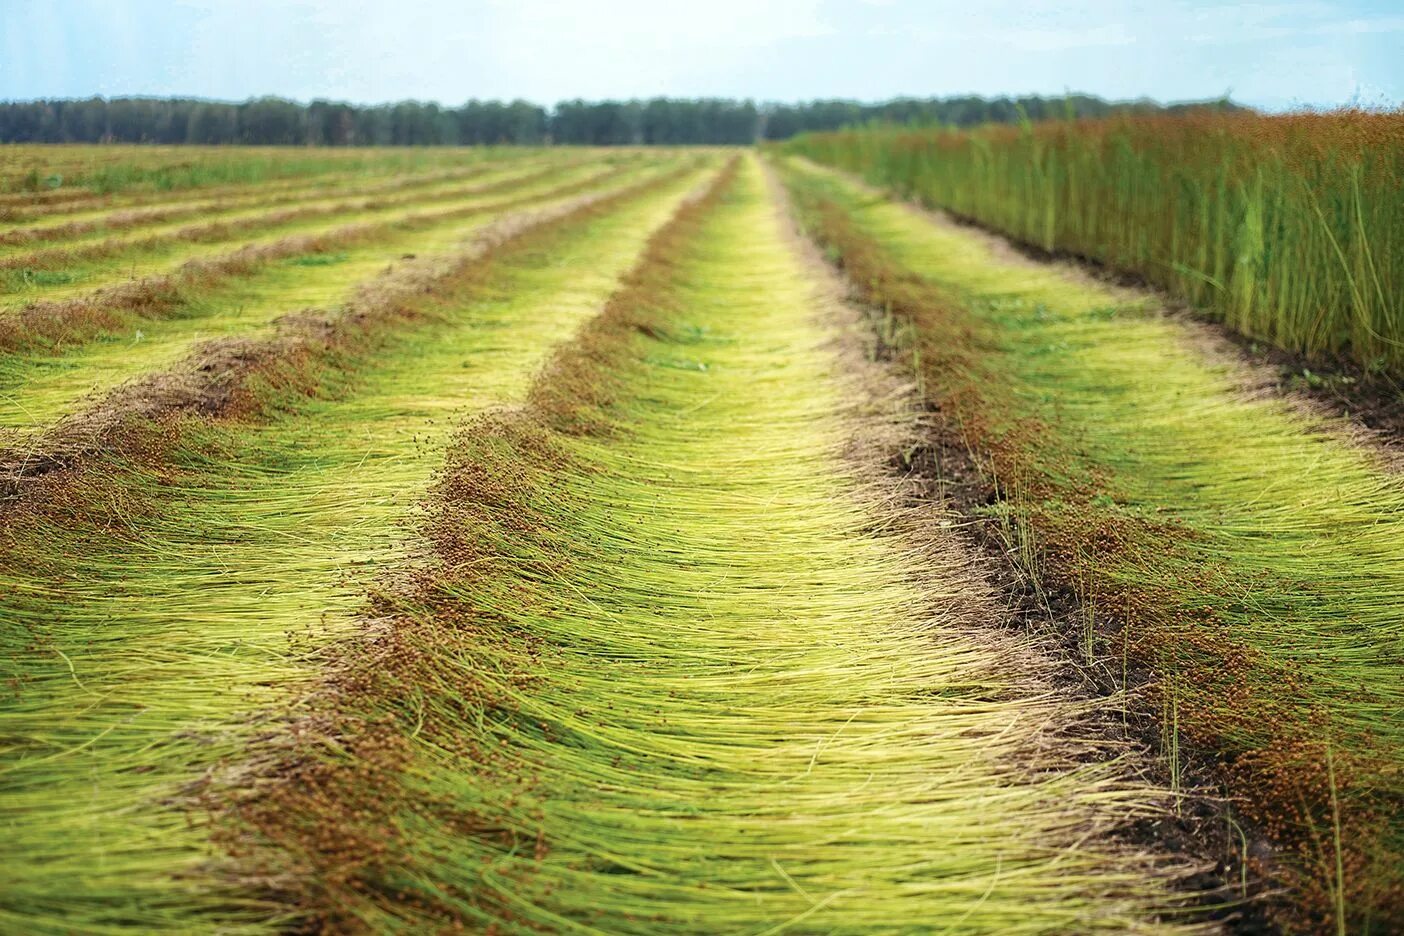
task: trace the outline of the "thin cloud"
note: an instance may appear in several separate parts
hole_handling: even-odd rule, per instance
[[[1397,54],[1404,18],[1395,1],[1347,0],[1226,4],[1204,0],[1066,0],[1056,5],[1024,0],[722,0],[685,5],[639,0],[58,0],[0,2],[0,98],[177,93],[235,100],[262,94],[375,102],[411,98],[457,103],[470,98],[525,98],[548,104],[572,97],[727,96],[774,100],[837,96],[878,99],[901,95],[1061,93],[1067,88],[1118,98],[1146,96],[1168,101],[1212,97],[1231,87],[1247,103],[1275,106],[1296,102],[1322,106],[1344,103],[1359,89],[1394,103],[1404,97],[1404,57]]]

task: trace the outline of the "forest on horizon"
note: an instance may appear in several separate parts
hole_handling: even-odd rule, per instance
[[[1067,117],[1104,117],[1112,114],[1174,112],[1203,107],[1242,109],[1227,100],[1164,105],[1152,101],[1112,102],[1090,95],[1070,94],[1065,96],[901,98],[875,104],[846,100],[818,100],[796,103],[769,103],[719,98],[663,98],[595,101],[569,100],[548,108],[526,101],[469,101],[455,108],[418,100],[365,106],[317,99],[307,104],[276,97],[260,97],[238,103],[186,98],[124,97],[0,102],[0,143],[119,143],[366,146],[516,144],[632,145],[749,144],[763,140],[783,140],[805,132],[833,130],[872,122],[963,127]]]

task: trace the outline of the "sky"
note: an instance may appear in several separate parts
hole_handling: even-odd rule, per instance
[[[1165,102],[1221,97],[1269,110],[1348,104],[1398,106],[1404,99],[1404,1],[1210,3],[1199,0],[1020,2],[1013,0],[329,0],[0,0],[0,99],[129,95],[192,96],[232,101],[271,93],[303,101],[318,97],[362,103],[410,99],[456,104],[471,98],[538,101],[667,96],[714,96],[789,101],[836,97],[875,101],[900,96],[1059,94],[1071,90],[1117,99],[1148,97]]]

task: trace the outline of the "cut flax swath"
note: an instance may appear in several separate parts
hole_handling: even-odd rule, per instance
[[[346,308],[330,312],[307,311],[287,315],[275,323],[274,333],[267,338],[218,340],[195,351],[186,365],[127,384],[96,404],[0,452],[0,490],[12,495],[22,489],[24,482],[70,465],[95,452],[110,453],[138,428],[165,414],[188,411],[214,417],[250,405],[249,381],[287,386],[303,384],[319,361],[350,354],[387,328],[399,327],[416,318],[414,298],[444,289],[457,276],[470,272],[483,256],[539,225],[554,223],[634,196],[691,170],[685,168],[637,183],[608,187],[579,197],[559,188],[545,208],[511,212],[484,227],[467,251],[452,258],[428,258],[424,263],[409,263],[393,275],[368,285]]]
[[[386,163],[372,169],[365,167],[360,172],[328,171],[313,174],[239,183],[194,186],[165,190],[97,193],[93,191],[70,187],[25,194],[0,194],[0,220],[14,224],[53,221],[60,222],[68,216],[81,216],[106,212],[136,210],[182,204],[194,199],[234,198],[264,192],[273,197],[286,192],[336,189],[352,180],[367,181],[414,170]]]
[[[91,243],[78,235],[71,242],[34,251],[17,250],[0,251],[0,277],[20,292],[25,285],[22,274],[67,271],[94,263],[106,264],[147,254],[155,254],[182,244],[215,244],[319,219],[333,219],[339,216],[376,214],[398,208],[421,206],[473,196],[508,191],[561,171],[556,167],[507,167],[485,181],[453,181],[425,189],[370,194],[331,192],[289,207],[278,208],[276,204],[243,205],[224,216],[217,212],[201,212],[199,223],[158,224],[155,230],[114,231]]]
[[[0,897],[0,928],[37,933],[99,932],[124,926],[146,932],[285,931],[284,907],[270,902],[265,881],[231,893],[210,843],[208,813],[199,799],[204,775],[272,725],[257,713],[277,710],[338,643],[356,638],[350,622],[378,571],[405,562],[407,514],[425,489],[459,416],[521,399],[550,350],[597,314],[654,232],[717,164],[705,156],[693,171],[634,181],[587,207],[523,231],[449,281],[411,299],[417,315],[361,345],[344,346],[295,383],[251,381],[248,419],[210,419],[179,413],[68,470],[39,478],[0,520],[0,615],[16,626],[0,632],[6,686],[17,693],[0,715],[13,746],[4,757],[7,796],[0,799],[0,864],[8,873]]]
[[[162,316],[126,320],[122,331],[105,331],[87,340],[0,356],[0,448],[16,448],[128,381],[178,367],[201,342],[226,338],[258,338],[291,309],[334,309],[351,298],[354,284],[380,278],[406,265],[433,265],[433,257],[450,255],[494,218],[493,210],[464,213],[449,210],[434,221],[420,218],[420,223],[390,225],[335,252],[308,253],[265,262],[247,275],[226,280],[213,290],[185,290],[182,305]],[[680,163],[666,158],[629,178],[641,180]]]
[[[411,217],[425,212],[415,210],[469,202],[516,191],[525,192],[555,181],[555,177],[579,177],[576,167],[565,166],[515,174],[508,172],[496,182],[460,187],[458,192],[438,194],[421,192],[385,199],[363,199],[353,202],[326,202],[275,212],[244,212],[231,219],[196,225],[172,225],[155,233],[137,232],[134,238],[116,235],[94,243],[81,242],[0,259],[0,278],[5,282],[3,306],[12,310],[30,304],[97,292],[104,285],[115,284],[167,270],[182,260],[197,260],[224,255],[281,235],[285,239],[354,225],[391,224],[398,217]]]
[[[0,165],[0,220],[12,221],[52,209],[63,211],[76,204],[148,204],[184,197],[195,191],[222,194],[257,187],[273,192],[285,187],[306,185],[309,180],[414,173],[433,167],[463,165],[463,152],[455,149],[303,149],[295,153],[266,148],[212,147],[196,150],[183,146],[121,147],[97,146],[53,147],[20,145],[7,148]]]
[[[88,212],[72,212],[55,220],[0,232],[0,248],[16,248],[31,244],[66,240],[94,234],[113,233],[195,217],[217,216],[245,209],[262,209],[328,198],[333,195],[341,197],[375,196],[409,191],[475,179],[502,168],[503,163],[485,162],[460,168],[376,181],[358,178],[322,180],[280,190],[276,187],[254,186],[223,197],[203,197],[192,199],[190,195],[208,195],[200,191],[181,193],[185,197],[151,207],[126,207]],[[533,161],[521,160],[506,165],[529,168]]]
[[[1158,932],[1194,928],[1158,918],[1176,907],[1171,863],[1115,845],[1108,836],[1122,821],[1159,810],[1158,795],[1127,781],[1119,758],[1085,764],[1083,743],[1066,736],[1082,705],[1053,698],[1026,654],[976,628],[988,608],[947,541],[916,540],[851,464],[855,426],[876,406],[820,324],[810,268],[794,253],[756,165],[750,158],[660,233],[604,315],[554,358],[522,407],[477,419],[459,435],[420,526],[429,551],[377,593],[359,642],[343,642],[325,685],[290,711],[287,731],[253,754],[262,779],[236,808],[230,836],[250,881],[275,883],[302,919],[341,931],[460,927],[477,931],[866,932],[935,927],[954,933]]]
[[[0,352],[73,343],[124,327],[133,318],[155,318],[175,314],[186,305],[188,296],[205,293],[229,280],[246,277],[270,263],[305,254],[322,254],[383,238],[394,230],[441,223],[478,214],[509,210],[583,191],[627,173],[626,168],[593,171],[563,184],[553,184],[550,178],[502,198],[471,198],[468,204],[410,213],[383,221],[354,224],[319,232],[282,238],[266,244],[253,244],[183,264],[173,273],[144,277],[70,299],[36,301],[11,312],[0,312]]]

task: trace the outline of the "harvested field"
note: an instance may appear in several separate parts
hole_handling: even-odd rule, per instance
[[[1389,442],[1282,389],[1213,332],[1150,295],[1023,255],[995,237],[890,197],[842,171],[779,152],[702,148],[365,150],[17,147],[0,159],[0,499],[0,931],[22,933],[1153,933],[1385,931],[1404,918],[1401,695],[1404,661],[1404,486]]]

